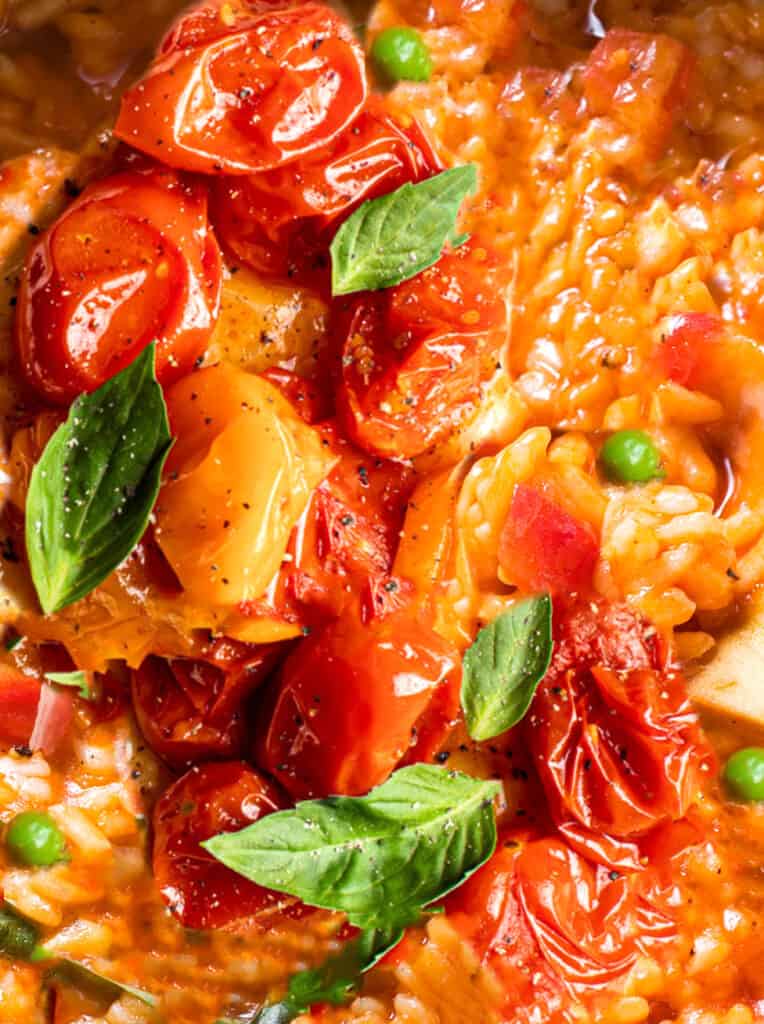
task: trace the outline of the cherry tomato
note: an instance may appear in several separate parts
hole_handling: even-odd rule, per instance
[[[211,213],[220,241],[236,258],[264,273],[285,276],[328,268],[327,250],[338,218],[346,216],[364,200],[392,191],[407,182],[418,182],[442,168],[417,122],[405,129],[386,113],[381,99],[373,97],[351,126],[329,146],[317,151],[298,163],[250,176],[221,178],[213,187]]]
[[[156,58],[141,82],[125,93],[115,128],[116,136],[172,167],[206,173],[251,174],[280,166],[330,143],[356,117],[366,98],[367,88],[363,53],[350,28],[334,11],[320,3],[274,2],[270,0],[209,0],[184,15],[164,39]]]
[[[221,283],[221,261],[218,247],[207,221],[206,192],[200,184],[184,182],[174,171],[155,169],[120,173],[91,185],[32,247],[22,278],[16,317],[16,340],[22,366],[29,382],[49,400],[66,403],[80,393],[92,391],[132,361],[153,340],[157,340],[157,375],[164,385],[187,373],[203,350],[217,319]]]
[[[523,724],[524,736],[547,796],[551,815],[566,837],[596,859],[625,864],[635,860],[633,849],[617,840],[634,841],[659,824],[684,817],[697,795],[710,758],[678,671],[665,667],[662,649],[653,629],[626,607],[591,602],[555,615],[555,646],[551,666],[538,689]]]
[[[599,544],[591,526],[572,515],[555,500],[554,491],[547,486],[545,480],[534,483],[519,483],[514,489],[510,510],[501,533],[498,556],[501,567],[509,580],[524,590],[543,591],[564,595],[589,589],[599,552]]]
[[[275,914],[291,900],[252,883],[219,863],[200,846],[201,842],[223,832],[239,831],[265,815],[285,808],[286,802],[276,787],[242,762],[228,761],[193,767],[168,789],[157,803],[154,814],[153,872],[163,899],[177,919],[186,927],[200,929],[218,928],[248,918]]]
[[[481,385],[496,371],[498,354],[506,338],[506,308],[495,256],[474,240],[444,254],[436,264],[410,281],[382,291],[334,301],[331,326],[341,357],[341,379],[337,397],[339,418],[351,439],[366,451],[386,457],[408,458],[419,454],[448,435],[474,411]]]
[[[583,74],[583,90],[590,112],[596,116],[608,115],[614,117],[625,132],[639,137],[646,145],[651,155],[658,156],[689,92],[694,65],[693,55],[681,42],[664,35],[653,35],[621,29],[608,31],[591,53]]]
[[[458,707],[460,659],[457,651],[425,624],[416,621],[408,608],[365,624],[351,611],[303,640],[284,665],[281,681],[273,699],[273,711],[258,740],[257,759],[294,797],[362,794],[383,781],[416,742],[419,725],[441,688],[448,690],[454,715]]]
[[[0,665],[0,741],[10,745],[23,745],[28,744],[36,719],[41,690],[41,684],[38,679],[26,675],[7,665]]]
[[[721,336],[723,329],[722,321],[716,316],[703,313],[684,313],[670,317],[656,354],[659,365],[669,379],[680,385],[692,387],[694,378],[708,346]]]
[[[132,675],[132,691],[135,713],[142,732],[150,747],[173,767],[182,767],[208,760],[231,758],[242,754],[245,748],[246,732],[245,701],[274,667],[281,653],[281,645],[250,645],[228,640],[216,641],[208,661],[181,658],[167,660],[151,655]]]

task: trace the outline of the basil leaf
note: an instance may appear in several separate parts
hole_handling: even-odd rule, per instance
[[[6,651],[11,651],[21,644],[23,640],[23,636],[19,634],[15,634],[6,639],[4,646]]]
[[[2,902],[0,906],[0,956],[22,960],[39,960],[38,953],[39,930],[36,925],[20,914],[8,902]]]
[[[309,1010],[311,1005],[318,1003],[344,1004],[358,989],[362,974],[375,965],[385,953],[399,942],[403,934],[403,928],[391,926],[383,929],[366,929],[352,941],[348,942],[338,954],[330,958],[319,968],[300,971],[291,978],[286,996],[277,1003],[266,1006],[256,1015],[252,1024],[285,1024]]]
[[[504,732],[519,722],[527,711],[537,687],[549,667],[553,649],[552,632],[552,605],[548,594],[524,600],[500,615],[489,625],[480,631],[475,641],[464,655],[461,700],[469,733],[474,740],[488,740]]]
[[[114,1002],[123,994],[131,995],[153,1009],[157,1006],[157,999],[151,994],[146,991],[108,977],[78,962],[63,957],[58,964],[48,972],[47,981],[59,981],[77,988],[88,990],[107,1001]]]
[[[45,678],[56,685],[67,687],[77,688],[79,697],[86,700],[90,700],[94,699],[94,693],[90,683],[89,673],[83,670],[76,670],[68,672],[50,672],[45,674]]]
[[[171,443],[165,403],[154,373],[154,345],[148,346],[134,362],[89,395],[80,395],[72,405],[66,422],[57,429],[32,472],[26,508],[26,543],[32,577],[43,611],[50,614],[84,597],[108,576],[130,553],[145,529],[159,489],[162,468]]]
[[[423,907],[445,895],[472,874],[492,854],[496,840],[496,825],[492,801],[501,789],[496,781],[477,779],[433,765],[418,764],[397,770],[387,781],[363,797],[339,797],[299,802],[293,809],[270,814],[239,832],[221,834],[201,844],[226,866],[264,887],[294,895],[313,906],[346,912],[351,923],[361,928],[383,927],[415,919]]]
[[[455,234],[455,225],[462,201],[477,190],[477,169],[472,164],[449,169],[417,184],[408,183],[388,195],[364,202],[339,228],[330,247],[332,263],[332,295],[342,295],[360,291],[388,288],[409,279],[435,263],[439,258],[447,241],[454,247],[465,241],[468,236]]]

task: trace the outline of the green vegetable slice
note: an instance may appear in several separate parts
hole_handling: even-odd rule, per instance
[[[49,672],[45,674],[45,678],[51,682],[59,686],[75,688],[78,690],[78,696],[83,699],[88,700],[93,700],[95,696],[90,681],[90,673],[83,670],[77,670],[68,672]]]
[[[24,960],[40,960],[39,932],[36,926],[20,914],[8,902],[3,902],[0,906],[0,955],[11,959]]]
[[[26,544],[33,581],[44,613],[53,613],[89,594],[130,553],[144,531],[159,489],[161,473],[171,442],[164,398],[155,377],[153,344],[147,347],[136,360],[90,395],[81,395],[72,405],[67,420],[54,433],[32,473],[26,509]]]
[[[547,594],[524,600],[500,615],[489,625],[480,631],[475,641],[464,655],[461,700],[470,737],[477,740],[487,740],[499,735],[519,722],[527,711],[537,687],[549,667],[553,648],[552,633],[552,602]]]
[[[47,981],[59,981],[74,987],[87,990],[109,1002],[114,1002],[123,994],[130,995],[152,1008],[157,1007],[157,1000],[153,995],[144,990],[108,977],[79,962],[63,958],[48,972]]]
[[[422,909],[459,885],[489,858],[496,844],[496,825],[492,802],[501,790],[499,782],[477,779],[433,765],[419,764],[400,769],[365,797],[340,797],[300,802],[293,809],[268,815],[240,832],[221,834],[201,844],[221,863],[262,886],[294,895],[310,905],[345,912],[351,923],[361,928],[384,928],[417,919]]]
[[[333,295],[342,295],[364,290],[377,290],[390,287],[409,279],[434,264],[439,258],[446,242],[456,247],[468,237],[454,235],[458,213],[463,200],[477,190],[477,173],[475,165],[465,165],[447,170],[417,184],[408,183],[390,194],[364,202],[340,227],[331,245]]]

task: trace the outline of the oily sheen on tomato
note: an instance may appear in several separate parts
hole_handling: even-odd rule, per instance
[[[152,750],[173,767],[185,767],[205,761],[237,757],[245,752],[247,729],[245,705],[248,697],[263,681],[274,667],[281,654],[281,645],[252,645],[224,639],[216,642],[208,660],[180,658],[170,660],[150,655],[132,675],[132,695],[135,714],[144,737]]]
[[[21,365],[29,382],[49,400],[66,403],[80,393],[92,391],[128,364],[152,341],[156,341],[157,378],[166,385],[189,371],[205,347],[217,318],[221,283],[221,262],[218,246],[208,224],[206,190],[201,184],[184,180],[173,171],[153,168],[121,172],[91,185],[38,240],[28,256],[19,291],[15,330]]]
[[[416,743],[420,726],[426,725],[427,713],[434,700],[440,715],[440,690],[449,693],[456,712],[461,672],[458,652],[427,625],[417,621],[409,607],[365,623],[353,610],[303,640],[286,662],[272,702],[272,711],[263,726],[256,750],[256,760],[296,798],[334,794],[359,795],[384,781],[402,758]]]
[[[288,806],[278,788],[243,762],[227,761],[206,764],[192,768],[168,789],[157,803],[154,814],[153,872],[157,885],[165,902],[175,916],[185,927],[200,929],[217,928],[254,917],[264,917],[295,901],[256,885],[222,865],[201,847],[200,843],[220,833],[239,831],[268,814]]]
[[[208,0],[191,9],[166,36],[156,58],[143,78],[125,93],[115,128],[117,137],[173,167],[205,173],[250,174],[280,166],[330,143],[353,120],[365,102],[367,87],[362,50],[345,21],[324,4],[266,0]]]
[[[653,628],[626,607],[592,602],[564,610],[555,616],[555,646],[551,666],[537,691],[523,725],[523,733],[545,791],[552,818],[567,838],[595,859],[618,866],[639,864],[638,840],[657,825],[682,818],[690,807],[710,766],[710,756],[678,671],[666,667],[662,647]]]
[[[236,258],[262,272],[282,276],[305,275],[328,267],[326,252],[337,223],[363,201],[394,190],[407,182],[418,182],[442,168],[420,126],[415,121],[405,128],[388,115],[380,98],[371,96],[354,123],[328,146],[295,163],[246,177],[223,176],[212,187],[211,214],[220,242]]]
[[[365,451],[387,457],[408,458],[422,453],[449,434],[474,411],[482,385],[493,375],[501,348],[506,340],[506,308],[497,257],[475,239],[445,253],[435,265],[401,285],[347,299],[335,299],[332,311],[332,329],[341,365],[337,402],[340,420],[351,439]]]

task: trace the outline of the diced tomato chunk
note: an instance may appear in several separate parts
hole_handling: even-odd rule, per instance
[[[590,586],[599,551],[599,545],[592,526],[576,518],[548,495],[543,481],[536,485],[520,483],[516,486],[507,519],[503,528],[499,545],[499,563],[511,582],[525,590],[534,591],[548,591],[554,595],[582,591]]]
[[[36,719],[41,690],[41,684],[38,679],[25,675],[11,666],[4,665],[0,667],[0,742],[12,745],[28,745]]]
[[[703,355],[704,348],[721,334],[722,324],[718,317],[703,313],[684,313],[670,317],[661,339],[661,344],[657,354],[659,366],[668,378],[679,385],[692,387],[695,374]]]

